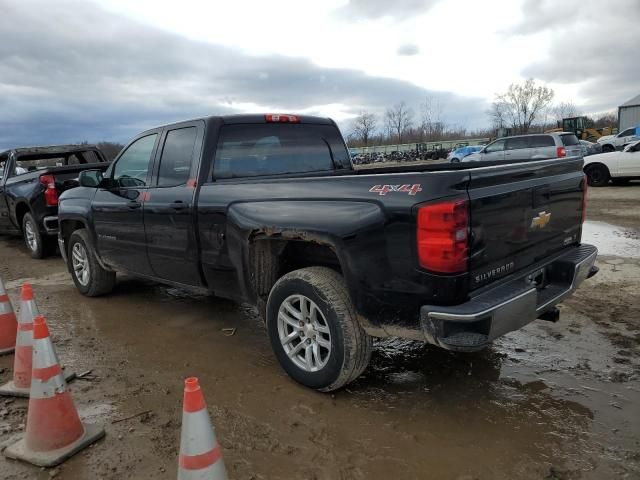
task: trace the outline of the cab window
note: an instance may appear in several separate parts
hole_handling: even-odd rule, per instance
[[[486,153],[490,153],[494,152],[503,151],[504,149],[505,139],[500,139],[502,140],[497,140],[491,144],[486,147],[485,150]]]
[[[140,138],[130,145],[120,157],[114,166],[113,175],[113,179],[116,185],[120,187],[142,187],[147,185],[146,181],[150,163],[155,144],[157,138],[157,134],[153,134]]]
[[[334,165],[348,164],[348,152],[335,127],[327,125],[273,124],[257,124],[255,125],[226,125],[222,129],[214,163],[214,177],[219,179],[300,173],[330,171],[334,169]]]
[[[163,147],[158,176],[158,187],[169,187],[182,185],[186,184],[189,178],[192,162],[196,139],[197,131],[197,127],[189,127],[169,131],[166,136]]]
[[[526,137],[513,137],[515,138],[510,138],[506,140],[506,145],[505,149],[508,150],[515,150],[528,148],[528,144],[527,139]]]

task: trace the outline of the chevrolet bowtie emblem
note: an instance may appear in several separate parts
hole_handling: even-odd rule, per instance
[[[530,228],[534,229],[538,228],[541,229],[545,227],[550,221],[551,213],[547,213],[546,211],[538,212],[538,216],[533,217]]]

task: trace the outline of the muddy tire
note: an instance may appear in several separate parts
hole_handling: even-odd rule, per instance
[[[585,171],[588,181],[589,186],[598,187],[602,187],[608,185],[610,178],[610,174],[608,169],[605,165],[597,164],[588,167]]]
[[[116,276],[115,272],[104,269],[97,260],[94,249],[86,229],[80,229],[73,232],[69,240],[67,253],[69,269],[73,280],[78,290],[84,295],[90,297],[100,296],[111,292],[115,284]]]
[[[42,259],[50,255],[55,252],[56,243],[54,238],[41,234],[37,224],[31,213],[26,213],[23,218],[22,223],[22,231],[25,244],[32,258],[37,259]]]
[[[372,339],[363,329],[357,319],[355,309],[342,276],[327,267],[310,267],[291,272],[280,278],[271,290],[267,303],[266,316],[267,329],[274,352],[283,369],[296,381],[308,387],[325,392],[336,390],[353,381],[366,369],[371,357]]]

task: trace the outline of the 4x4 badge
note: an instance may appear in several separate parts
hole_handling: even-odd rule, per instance
[[[533,217],[530,228],[534,229],[538,228],[541,229],[545,227],[550,221],[551,213],[547,213],[546,211],[538,212],[538,216]]]

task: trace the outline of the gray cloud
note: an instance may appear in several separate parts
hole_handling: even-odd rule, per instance
[[[152,28],[102,10],[91,4],[78,1],[50,2],[12,2],[0,0],[0,105],[0,148],[20,145],[104,140],[125,141],[137,132],[161,124],[205,115],[231,113],[235,104],[247,102],[293,112],[329,104],[344,104],[354,113],[364,109],[379,113],[401,100],[416,106],[428,95],[440,100],[449,121],[474,126],[484,123],[486,102],[441,92],[431,92],[405,81],[367,75],[357,70],[321,68],[304,59],[279,56],[249,56],[233,49],[190,40]]]
[[[397,54],[401,56],[413,56],[417,55],[420,51],[418,45],[412,44],[406,44],[399,46],[397,50]]]
[[[374,19],[388,16],[397,19],[404,19],[408,17],[418,15],[429,9],[440,0],[395,0],[391,1],[387,0],[349,0],[347,5],[337,10],[338,15],[343,16],[352,20],[369,19]]]
[[[584,82],[578,93],[587,100],[586,109],[594,112],[612,109],[640,92],[640,66],[638,51],[640,43],[640,31],[637,26],[640,19],[640,2],[636,0],[611,0],[605,4],[597,0],[587,2],[580,0],[551,1],[527,0],[523,8],[523,22],[508,32],[512,35],[526,35],[549,31],[551,36],[551,44],[548,58],[530,65],[522,72],[524,76],[538,78],[544,81],[571,84]]]

